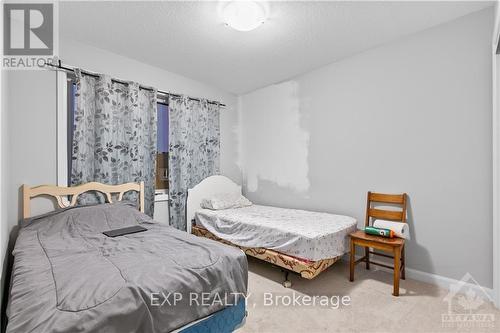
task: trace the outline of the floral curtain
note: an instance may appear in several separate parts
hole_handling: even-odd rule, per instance
[[[219,112],[220,105],[206,102],[208,100],[194,100],[184,96],[179,98],[171,98],[169,102],[169,119],[170,123],[169,144],[169,195],[170,225],[181,230],[186,230],[186,208],[187,190],[197,184],[206,177],[219,173],[220,137]]]
[[[139,88],[139,84],[134,82],[124,84],[113,82],[110,77],[103,75],[97,78],[82,73],[76,69],[76,84],[73,144],[72,149],[71,184],[74,185],[94,181],[110,184],[145,181],[145,211],[148,215],[153,216],[154,204],[155,174],[157,135],[156,89],[147,90]],[[80,203],[87,204],[105,201],[102,196],[96,193],[83,196]],[[137,201],[137,193],[128,192],[125,199]]]

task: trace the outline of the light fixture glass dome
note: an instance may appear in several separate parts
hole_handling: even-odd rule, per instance
[[[241,31],[250,31],[260,26],[266,19],[266,12],[264,7],[256,1],[235,0],[228,3],[222,10],[222,15],[225,23],[236,30]]]

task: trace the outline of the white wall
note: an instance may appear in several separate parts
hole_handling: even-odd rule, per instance
[[[499,122],[500,110],[500,96],[498,90],[500,79],[500,55],[496,54],[499,41],[500,29],[500,9],[498,1],[494,7],[495,18],[494,21],[494,32],[492,38],[492,64],[493,68],[492,83],[493,97],[492,95],[493,111],[493,122],[492,126],[493,130],[493,202],[493,286],[495,302],[496,306],[500,308],[500,206],[499,202],[500,194],[500,155],[498,151],[500,147],[500,126]]]
[[[483,286],[492,287],[492,131],[491,40],[493,24],[492,7],[392,43],[340,61],[285,82],[258,90],[240,97],[242,135],[240,163],[244,166],[245,193],[255,202],[287,207],[292,207],[347,214],[363,221],[367,190],[393,193],[408,192],[410,197],[409,220],[412,237],[407,250],[408,266],[414,269],[457,279],[469,271]]]
[[[7,93],[5,72],[4,70],[0,70],[0,118],[0,249],[1,257],[0,288],[0,308],[2,312],[0,316],[1,325],[0,330],[5,326],[4,321],[4,316],[3,312],[4,306],[4,291],[6,284],[6,273],[8,268],[7,251],[9,236],[9,226],[7,222],[7,214],[5,198],[7,179],[6,175],[7,171],[7,164],[6,153],[7,149],[6,142],[7,137],[6,130],[5,112],[7,105],[7,101],[6,97]]]
[[[237,97],[232,94],[197,81],[140,62],[108,51],[70,40],[64,39],[60,41],[60,54],[63,62],[74,66],[78,66],[84,69],[108,74],[115,77],[127,80],[132,80],[149,86],[153,86],[160,90],[190,95],[190,96],[206,98],[219,101],[227,105],[221,113],[221,173],[237,182],[241,182],[241,172],[237,164],[238,139],[237,132],[238,121],[237,102]]]
[[[26,71],[6,71],[2,86],[2,124],[1,131],[2,149],[1,156],[2,172],[1,197],[2,207],[1,217],[2,241],[2,308],[5,304],[3,299],[4,287],[9,282],[10,256],[17,234],[17,224],[21,217],[20,194],[20,187],[23,183],[30,184],[56,183],[56,156],[55,152],[56,136],[56,96],[55,73],[46,71]],[[33,203],[34,213],[45,211],[54,206],[46,200],[37,198]]]
[[[6,208],[6,204],[4,201],[4,195],[6,188],[6,163],[5,154],[6,150],[5,143],[5,127],[6,123],[4,119],[5,109],[7,105],[6,100],[6,83],[5,72],[2,68],[0,71],[0,256],[1,260],[0,283],[0,330],[3,330],[4,326],[4,316],[3,312],[4,306],[4,290],[6,283],[6,274],[8,263],[6,256],[8,240],[8,227],[7,223],[2,223],[1,221],[7,221]],[[0,14],[3,18],[3,5],[0,9]],[[3,25],[0,29],[0,33],[3,37]],[[1,51],[3,55],[3,45],[0,45]]]
[[[7,106],[5,113],[6,128],[5,128],[7,176],[6,182],[7,188],[4,199],[7,204],[7,220],[10,227],[15,226],[21,217],[21,211],[22,207],[18,204],[20,196],[20,186],[25,183],[33,185],[42,184],[54,184],[56,180],[56,151],[55,147],[56,139],[56,76],[54,72],[44,71],[27,71],[7,71]],[[34,213],[53,207],[44,200],[34,200],[33,204]]]

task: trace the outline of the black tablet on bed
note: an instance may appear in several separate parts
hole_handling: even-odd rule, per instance
[[[141,232],[149,230],[141,226],[138,225],[122,228],[110,230],[103,232],[103,234],[109,237],[115,237],[134,233]]]

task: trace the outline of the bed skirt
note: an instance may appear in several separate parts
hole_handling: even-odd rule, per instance
[[[248,248],[236,245],[220,238],[216,236],[204,228],[193,225],[192,228],[192,233],[197,236],[203,237],[218,241],[222,243],[237,247],[244,251],[248,255],[265,261],[300,274],[302,278],[312,279],[318,275],[339,260],[340,256],[339,257],[324,259],[316,261],[311,261],[298,258],[281,253],[270,249],[262,248]]]

